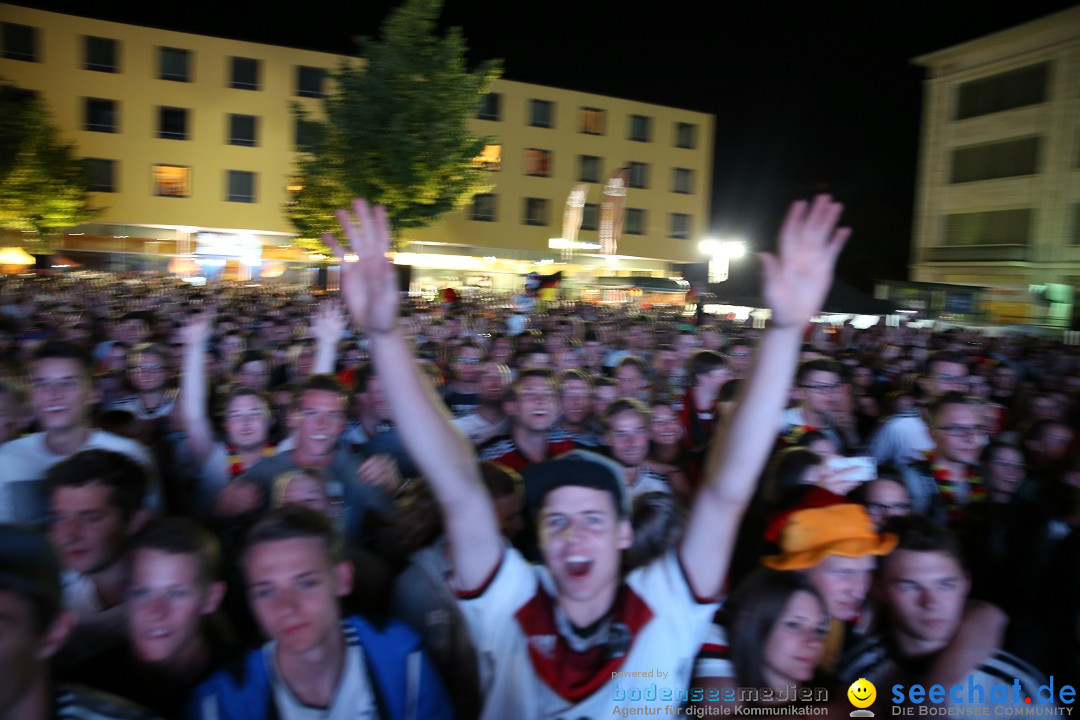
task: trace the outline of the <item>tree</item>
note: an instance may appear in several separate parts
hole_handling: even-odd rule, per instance
[[[87,221],[100,212],[91,206],[88,186],[83,165],[76,156],[73,145],[63,142],[43,102],[30,92],[8,84],[0,84],[0,228],[32,232],[36,236],[30,244],[40,251],[48,236]]]
[[[442,0],[408,0],[383,23],[381,40],[359,39],[364,65],[343,63],[332,76],[333,88],[323,102],[325,120],[312,119],[297,108],[298,120],[312,136],[310,150],[297,161],[298,184],[302,186],[286,213],[302,237],[296,242],[314,252],[328,253],[319,237],[338,228],[332,211],[346,206],[351,197],[360,196],[386,207],[395,236],[403,229],[426,226],[451,210],[464,206],[474,194],[490,189],[489,173],[474,164],[489,139],[475,137],[468,128],[493,80],[500,75],[500,63],[488,61],[469,73],[465,60],[466,47],[459,28],[450,29],[442,39],[435,32]]]

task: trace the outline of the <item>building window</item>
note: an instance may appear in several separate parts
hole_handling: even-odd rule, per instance
[[[189,197],[191,193],[191,167],[158,164],[153,166],[153,179],[155,190],[155,195],[163,197]]]
[[[583,107],[579,109],[580,133],[595,135],[602,135],[605,133],[606,121],[606,114],[604,110],[595,108]]]
[[[294,142],[297,151],[304,152],[313,152],[317,146],[320,136],[320,125],[315,122],[296,117],[295,124]]]
[[[325,96],[324,87],[326,72],[325,68],[320,68],[305,66],[298,66],[296,95],[300,97],[321,98]]]
[[[673,238],[682,239],[688,239],[690,235],[691,215],[683,213],[672,213],[670,216],[670,229],[669,236]]]
[[[678,122],[675,127],[675,146],[679,148],[692,149],[696,147],[696,125],[688,123]]]
[[[690,194],[694,191],[692,189],[693,171],[685,168],[674,168],[673,173],[673,180],[672,191],[676,193],[685,194]]]
[[[546,226],[548,223],[548,210],[549,200],[540,198],[524,198],[524,209],[523,224],[534,226]]]
[[[187,140],[188,110],[183,108],[160,106],[159,111],[159,126],[158,137],[164,139]]]
[[[252,147],[257,145],[257,116],[235,114],[229,114],[229,136],[228,143],[233,145],[246,146]]]
[[[599,221],[599,204],[593,203],[586,203],[583,208],[581,227],[582,230],[594,231],[598,229]]]
[[[958,183],[1037,174],[1041,139],[1038,136],[953,149],[952,160],[951,183]]]
[[[85,98],[84,129],[88,131],[111,133],[117,132],[117,105],[116,100],[95,98]]]
[[[958,87],[956,119],[964,119],[1041,103],[1045,101],[1049,67],[1049,63],[1042,63],[964,83]]]
[[[485,145],[484,149],[480,155],[474,160],[474,166],[484,170],[495,171],[501,170],[501,144],[493,144],[489,145]]]
[[[88,188],[91,192],[116,192],[115,173],[116,161],[108,159],[92,158],[84,158],[83,162]]]
[[[652,120],[650,117],[638,115],[630,115],[629,139],[632,141],[647,142],[651,142],[651,126]]]
[[[628,186],[631,188],[644,189],[648,187],[648,172],[649,168],[648,164],[639,162],[629,162],[629,173]]]
[[[474,195],[470,213],[470,219],[475,221],[492,222],[496,221],[496,196],[491,193],[483,193]]]
[[[477,119],[496,121],[500,120],[501,114],[501,93],[489,92],[485,97],[477,114]]]
[[[230,86],[235,89],[254,90],[259,90],[260,61],[256,59],[245,58],[241,57],[231,57],[231,69]]]
[[[90,36],[85,36],[85,59],[84,66],[85,70],[113,73],[119,72],[118,52],[118,41],[113,39]]]
[[[35,62],[37,61],[37,28],[14,23],[5,22],[1,25],[0,38],[2,42],[2,50],[0,54],[3,58],[8,59]]]
[[[248,171],[227,170],[227,189],[226,200],[230,202],[251,203],[255,203],[255,173]]]
[[[627,208],[626,213],[625,233],[632,235],[641,235],[645,234],[646,220],[646,210],[638,208]]]
[[[159,75],[160,79],[182,82],[190,82],[191,78],[190,69],[190,62],[191,54],[189,50],[166,47],[160,47],[160,62]]]
[[[550,101],[533,99],[529,101],[530,103],[529,124],[534,127],[547,128],[552,128],[554,125],[554,103]]]
[[[992,245],[1025,245],[1029,242],[1032,216],[1032,210],[1029,208],[1019,209],[950,214],[945,217],[945,244],[951,246]]]
[[[553,153],[548,150],[530,148],[525,150],[525,174],[530,176],[543,177],[549,177],[551,173],[551,168],[553,157]]]
[[[593,183],[600,182],[601,170],[601,158],[597,156],[585,155],[579,155],[579,181]]]

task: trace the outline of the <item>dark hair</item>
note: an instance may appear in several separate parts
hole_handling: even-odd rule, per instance
[[[127,356],[129,362],[137,355],[154,355],[165,360],[168,356],[165,346],[155,343],[144,342],[138,344],[131,348]]]
[[[265,392],[250,387],[242,386],[234,386],[229,390],[222,407],[227,408],[236,399],[249,396],[255,397],[263,403],[268,413],[272,405]]]
[[[295,387],[293,399],[293,406],[298,409],[305,393],[317,391],[334,393],[340,396],[344,402],[346,398],[345,391],[341,384],[332,375],[324,374],[316,374],[308,377],[303,380]]]
[[[687,515],[673,494],[661,492],[649,492],[635,498],[632,505],[631,522],[633,529],[633,542],[623,555],[624,572],[645,565],[677,545],[686,529]]]
[[[727,361],[720,353],[710,350],[700,350],[691,357],[688,363],[688,374],[693,384],[696,385],[698,376],[712,371],[716,369],[726,367]]]
[[[604,424],[605,430],[610,430],[613,418],[617,415],[626,412],[633,412],[638,414],[647,424],[651,416],[651,409],[636,398],[619,398],[609,405],[604,414]]]
[[[607,387],[617,387],[617,381],[613,378],[609,376],[600,376],[595,379],[594,384],[594,388]]]
[[[482,480],[492,498],[496,499],[512,495],[523,490],[523,480],[519,473],[501,464],[489,461],[480,461],[479,466]]]
[[[269,365],[269,359],[265,353],[259,350],[247,349],[242,352],[238,357],[232,369],[234,373],[238,372],[243,365],[254,362],[265,362]]]
[[[974,399],[959,392],[951,391],[946,393],[939,398],[931,405],[929,414],[933,424],[936,424],[938,416],[945,407],[953,405],[964,405],[975,409],[980,406],[979,400]]]
[[[527,380],[531,378],[540,378],[544,379],[551,389],[557,393],[558,389],[556,386],[553,373],[548,368],[530,368],[520,372],[517,378],[513,381],[507,391],[506,398],[507,402],[516,400],[518,388]]]
[[[796,386],[800,386],[806,378],[810,372],[826,372],[834,374],[841,375],[841,366],[834,361],[824,358],[816,358],[801,363],[798,368],[795,379]]]
[[[143,505],[149,484],[146,471],[138,462],[121,453],[99,449],[92,449],[78,452],[53,466],[46,472],[45,479],[46,488],[50,498],[59,488],[72,487],[82,487],[97,483],[109,488],[109,503],[119,510],[124,521],[128,522]]]
[[[35,363],[45,360],[52,359],[72,360],[79,365],[84,376],[89,380],[91,368],[90,360],[84,352],[77,346],[67,341],[55,340],[47,340],[37,347],[32,358]]]
[[[925,516],[917,514],[889,518],[882,529],[882,533],[893,533],[898,536],[899,542],[891,556],[895,557],[896,551],[905,550],[916,552],[935,552],[944,554],[954,559],[962,568],[966,568],[963,552],[956,536],[946,527],[936,523]],[[879,572],[883,571],[887,564],[890,555],[885,555],[879,563]]]
[[[561,373],[558,377],[558,383],[561,389],[566,382],[572,380],[580,381],[586,383],[590,391],[592,390],[594,385],[592,377],[587,373],[579,369],[570,369]]]
[[[302,538],[317,539],[323,543],[327,559],[332,563],[340,562],[344,557],[344,543],[342,537],[335,529],[330,519],[323,514],[309,508],[297,505],[287,505],[270,511],[255,522],[249,529],[244,538],[243,553],[245,557],[252,547],[259,544],[282,540]]]
[[[959,353],[947,350],[941,350],[930,355],[927,359],[925,365],[925,375],[929,376],[934,365],[940,363],[958,364],[967,367],[967,358]]]
[[[626,355],[620,359],[614,369],[616,370],[623,367],[629,366],[633,366],[640,372],[642,376],[647,376],[648,370],[648,366],[642,358],[634,355]]]
[[[779,453],[775,454],[766,475],[761,489],[762,497],[766,502],[773,503],[779,502],[788,492],[802,484],[802,480],[807,470],[822,464],[825,460],[821,455],[803,447],[794,447],[786,449]]]
[[[805,592],[816,598],[824,610],[827,606],[820,593],[802,572],[780,571],[767,568],[758,568],[735,591],[728,602],[728,641],[739,687],[768,687],[763,670],[765,666],[764,648],[770,635],[788,602],[799,592]]]
[[[133,540],[130,549],[132,558],[137,550],[153,550],[172,555],[191,555],[197,560],[199,580],[202,584],[207,585],[221,579],[223,570],[222,552],[220,544],[216,537],[202,526],[189,518],[171,517],[153,522]]]

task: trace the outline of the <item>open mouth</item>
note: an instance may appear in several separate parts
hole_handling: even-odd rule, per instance
[[[148,631],[143,636],[148,639],[155,640],[163,639],[172,635],[173,631],[169,629],[161,628]]]
[[[587,575],[591,569],[593,562],[592,560],[579,556],[571,556],[566,559],[565,564],[568,575],[572,578],[581,578]]]

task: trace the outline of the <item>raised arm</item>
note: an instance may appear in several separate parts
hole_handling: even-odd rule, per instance
[[[180,332],[184,343],[183,371],[180,384],[181,421],[196,471],[200,471],[212,452],[214,441],[213,430],[207,410],[207,383],[205,371],[205,356],[215,316],[214,310],[206,309],[188,317]]]
[[[481,482],[477,460],[470,444],[451,422],[444,404],[440,401],[417,365],[399,324],[397,276],[386,256],[390,235],[383,207],[370,208],[366,201],[357,198],[352,206],[355,215],[339,210],[338,218],[356,259],[346,254],[331,235],[323,238],[341,260],[341,290],[354,325],[368,336],[375,370],[386,389],[392,412],[405,446],[429,482],[442,511],[450,543],[455,576],[462,590],[480,587],[496,569],[504,548],[491,498]]]
[[[832,281],[834,263],[851,231],[835,228],[843,206],[820,194],[811,205],[803,201],[792,203],[781,230],[777,255],[763,254],[763,294],[773,314],[755,355],[755,364],[744,384],[729,426],[720,430],[706,461],[704,485],[691,512],[689,525],[680,550],[683,567],[694,593],[700,597],[717,597],[729,567],[739,523],[753,495],[756,482],[775,443],[775,435],[794,374],[803,332],[810,317],[819,311]]]
[[[335,301],[323,301],[317,311],[312,326],[313,335],[316,339],[316,351],[313,368],[314,374],[334,374],[337,357],[338,345],[347,324],[346,316],[339,302]]]

